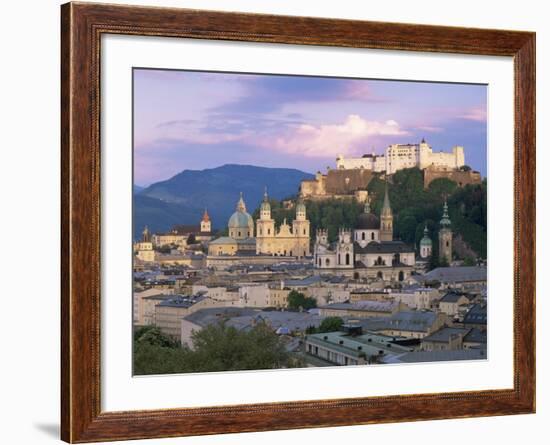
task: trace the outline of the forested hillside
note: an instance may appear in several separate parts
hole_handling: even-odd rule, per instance
[[[435,180],[424,190],[422,172],[416,168],[399,170],[390,180],[388,184],[389,195],[394,216],[394,238],[417,246],[422,237],[425,224],[434,243],[434,257],[438,255],[437,236],[444,202],[446,197],[455,238],[455,255],[459,258],[473,261],[475,256],[486,258],[487,228],[487,196],[486,179],[479,185],[468,185],[461,188],[454,182],[444,178]],[[354,201],[327,200],[325,201],[306,201],[308,218],[311,222],[311,231],[313,240],[317,228],[327,228],[329,232],[329,240],[335,241],[340,227],[354,228],[358,216],[363,210],[364,206]],[[367,188],[371,197],[371,210],[379,216],[384,197],[385,182],[378,177],[374,177]],[[284,209],[279,201],[271,200],[273,217],[279,225],[285,217],[290,224],[294,216],[295,209]],[[257,209],[253,216],[258,217]]]

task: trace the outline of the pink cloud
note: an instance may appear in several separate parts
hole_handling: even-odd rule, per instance
[[[364,119],[358,115],[353,114],[348,116],[343,123],[318,125],[303,124],[298,126],[292,131],[275,139],[275,141],[263,141],[262,144],[267,148],[273,148],[288,153],[298,153],[305,156],[314,157],[353,153],[355,148],[364,145],[377,136],[395,136],[409,134],[401,128],[395,120],[379,121],[371,121]]]
[[[433,133],[440,133],[444,131],[444,128],[436,126],[417,126],[416,128],[419,130],[425,131]]]
[[[487,119],[487,112],[485,108],[480,107],[476,107],[468,110],[458,117],[465,119],[481,122],[485,122]]]

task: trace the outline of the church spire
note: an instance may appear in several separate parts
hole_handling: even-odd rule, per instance
[[[142,241],[145,242],[150,242],[150,232],[148,228],[148,226],[145,226],[143,231],[142,234]]]
[[[203,222],[209,222],[210,220],[209,214],[208,214],[206,206],[204,212],[202,219]]]
[[[385,187],[385,193],[383,205],[382,210],[381,212],[382,216],[392,216],[392,212],[390,202],[388,190],[388,183],[386,178]]]
[[[445,199],[442,218],[440,221],[440,225],[443,227],[447,227],[451,225],[451,221],[448,212],[448,207],[447,200]]]
[[[243,194],[244,193],[240,192],[240,198],[237,204],[236,210],[240,212],[246,212],[246,206],[243,198]]]
[[[392,212],[389,198],[387,177],[386,179],[385,192],[383,206],[381,212],[380,223],[381,221],[380,232],[380,241],[393,241],[393,214]]]
[[[370,204],[370,199],[367,197],[366,201],[365,199],[364,213],[367,214],[371,213]]]

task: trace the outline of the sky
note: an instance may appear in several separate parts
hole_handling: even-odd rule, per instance
[[[418,143],[423,137],[437,151],[450,152],[454,145],[464,145],[466,163],[486,177],[487,120],[486,85],[275,75],[202,72],[166,70],[134,69],[134,183],[141,186],[167,179],[186,169],[199,170],[229,164],[242,164],[272,167],[295,168],[312,173],[334,167],[336,157],[341,154],[347,157],[361,156],[366,153],[383,153],[388,145],[396,143]]]

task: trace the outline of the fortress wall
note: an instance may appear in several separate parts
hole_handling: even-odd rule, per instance
[[[457,183],[461,187],[468,184],[480,184],[482,180],[479,172],[471,171],[466,172],[462,171],[459,171],[448,169],[428,168],[424,170],[424,187],[427,188],[432,181],[439,178],[447,178]]]
[[[361,169],[355,169],[351,170],[331,170],[327,171],[325,188],[327,194],[349,194],[359,190],[365,190],[373,177],[373,173],[371,170]]]

